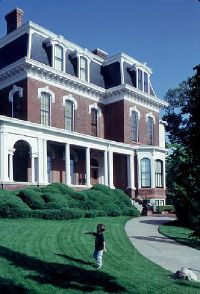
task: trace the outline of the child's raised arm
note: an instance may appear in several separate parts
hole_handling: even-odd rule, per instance
[[[93,235],[95,233],[91,232],[86,232],[83,234]]]

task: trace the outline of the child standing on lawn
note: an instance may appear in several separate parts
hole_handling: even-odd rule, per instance
[[[89,234],[95,236],[95,249],[93,255],[93,256],[96,261],[97,269],[100,269],[102,266],[102,262],[103,252],[106,251],[105,241],[103,233],[105,230],[105,225],[101,224],[98,224],[97,227],[97,232],[85,232],[85,234]]]

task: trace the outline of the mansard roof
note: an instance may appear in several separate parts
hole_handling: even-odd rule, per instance
[[[123,73],[120,68],[121,58],[127,55],[121,53],[115,56],[103,58],[84,48],[82,48],[73,43],[66,40],[61,36],[55,34],[47,30],[32,22],[28,22],[6,36],[0,40],[0,69],[5,67],[24,57],[27,57],[46,65],[51,66],[51,62],[47,48],[45,48],[46,41],[51,40],[66,47],[66,57],[65,72],[73,76],[77,76],[75,66],[71,57],[76,52],[88,56],[90,60],[90,82],[96,85],[108,89],[120,85],[122,80],[122,75],[124,75],[126,84],[133,85],[130,74],[130,72],[126,69],[134,64],[140,64],[140,66],[145,66],[129,56],[129,63],[124,64]]]

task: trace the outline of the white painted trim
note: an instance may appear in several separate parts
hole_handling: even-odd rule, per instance
[[[93,103],[95,104],[90,104],[88,108],[89,108],[89,109],[88,113],[91,114],[91,110],[94,109],[98,110],[97,111],[98,118],[99,117],[103,116],[102,115],[102,112],[100,108],[97,104],[98,103]]]
[[[69,101],[73,102],[74,106],[74,110],[77,110],[78,106],[77,101],[72,95],[73,94],[68,94],[70,95],[63,96],[63,106],[65,106],[65,101],[67,100],[71,100]]]
[[[42,88],[38,88],[38,99],[41,99],[41,95],[42,93],[46,93],[50,94],[50,99],[51,97],[50,101],[51,99],[51,103],[55,103],[55,93],[54,92],[50,90],[48,86],[46,86]]]
[[[137,109],[137,106],[132,106],[134,107],[130,107],[129,110],[129,117],[131,117],[133,111],[137,112],[139,121],[141,117],[140,111]]]
[[[13,98],[14,94],[18,92],[19,93],[19,97],[22,98],[23,96],[23,88],[16,86],[18,85],[13,85],[13,88],[9,93],[8,101],[13,103]]]
[[[155,116],[154,116],[152,112],[150,112],[146,114],[146,123],[148,119],[148,117],[151,117],[153,120],[153,124],[157,123],[156,122]]]

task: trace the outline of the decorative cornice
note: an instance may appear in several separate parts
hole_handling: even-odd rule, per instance
[[[85,96],[89,97],[100,102],[100,103],[107,104],[115,102],[121,100],[128,100],[145,107],[157,111],[161,108],[168,105],[168,103],[156,97],[152,96],[137,89],[127,84],[120,85],[106,90],[106,89],[87,82],[83,81],[78,78],[66,73],[61,72],[39,62],[32,60],[28,58],[22,58],[13,64],[6,67],[0,71],[0,80],[1,84],[0,89],[4,88],[8,81],[12,82],[19,76],[24,78],[27,77],[43,80],[47,83],[52,83],[57,87],[61,86],[70,89],[74,93]]]

